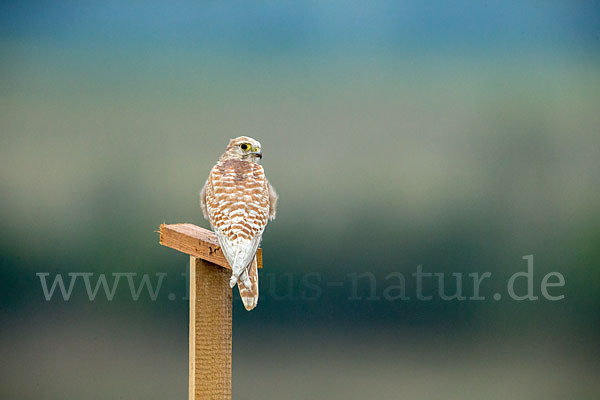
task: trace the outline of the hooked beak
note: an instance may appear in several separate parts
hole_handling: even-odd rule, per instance
[[[262,159],[262,153],[261,151],[258,151],[250,153],[254,156],[259,158]]]

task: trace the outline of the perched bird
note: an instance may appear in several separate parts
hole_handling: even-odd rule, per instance
[[[258,163],[262,158],[261,144],[253,138],[242,136],[231,140],[215,166],[211,170],[204,186],[200,193],[201,207],[205,218],[209,220],[218,240],[221,249],[232,269],[230,284],[232,288],[237,283],[244,306],[248,310],[252,310],[258,303],[258,277],[256,253],[268,220],[273,220],[276,215],[277,194],[265,176],[263,167]]]

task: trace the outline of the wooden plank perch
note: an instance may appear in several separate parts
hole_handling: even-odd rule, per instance
[[[189,400],[212,399],[231,399],[231,363],[232,341],[232,291],[229,285],[230,272],[231,268],[219,247],[216,236],[213,232],[191,224],[185,223],[172,225],[162,224],[159,229],[160,244],[190,255],[189,338]],[[259,247],[257,254],[258,267],[262,268],[262,251]]]
[[[203,259],[212,263],[231,270],[231,268],[219,247],[216,235],[211,231],[189,223],[173,224],[168,225],[163,223],[159,227],[160,239],[160,244],[166,246],[195,257]],[[257,255],[258,268],[262,268],[262,249],[258,248]]]

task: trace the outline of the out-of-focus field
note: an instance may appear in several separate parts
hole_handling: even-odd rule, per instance
[[[566,397],[592,400],[599,389],[597,355],[588,351],[592,343],[565,339],[550,332],[531,335],[506,335],[501,326],[492,334],[464,336],[447,329],[427,330],[354,327],[340,331],[322,327],[312,329],[254,325],[234,328],[233,392],[236,397],[273,399],[290,398],[336,399],[351,398],[439,398],[441,392],[447,399],[503,399],[507,397],[560,399]],[[129,316],[114,317],[72,313],[60,311],[51,315],[27,314],[27,323],[11,324],[11,334],[2,333],[1,339],[16,344],[3,348],[2,393],[5,398],[33,398],[41,396],[48,399],[112,397],[160,399],[187,397],[187,338],[185,321],[169,319],[146,319]],[[44,326],[43,332],[34,329]]]
[[[14,399],[185,398],[187,383],[187,303],[182,300],[187,257],[159,246],[155,231],[160,223],[191,222],[208,227],[199,210],[198,191],[229,138],[246,134],[262,141],[266,173],[280,194],[279,216],[265,231],[260,303],[256,310],[247,314],[234,295],[234,397],[251,399],[448,398],[592,399],[600,391],[598,354],[600,261],[600,112],[600,60],[594,26],[582,24],[584,11],[554,5],[538,15],[512,19],[512,34],[473,20],[505,21],[513,12],[494,4],[506,13],[494,19],[481,10],[448,15],[452,26],[416,28],[394,42],[376,28],[383,15],[336,6],[296,19],[277,7],[256,28],[237,12],[211,8],[215,21],[199,28],[179,27],[176,10],[165,21],[112,4],[93,12],[73,5],[45,15],[8,7],[0,34],[0,186],[3,233],[0,243],[0,397]],[[410,275],[418,265],[431,272],[492,272],[485,301],[408,301],[368,300],[368,281],[357,288],[360,299],[354,299],[349,277],[354,273],[373,272],[380,296],[392,271]],[[76,287],[71,300],[45,301],[36,272],[169,273],[157,301],[131,299],[123,285],[112,302],[101,297],[90,303],[82,286]],[[534,254],[536,293],[543,275],[556,270],[565,276],[564,301],[493,301],[491,294],[505,291],[507,278],[526,267],[523,255]],[[303,276],[318,272],[324,293],[315,300],[302,299]],[[201,43],[168,35],[188,29]],[[340,13],[339,26],[316,17]],[[405,18],[427,21],[428,10]],[[472,42],[454,31],[482,36]],[[275,23],[279,15],[299,25]],[[289,39],[304,31],[304,43]],[[352,35],[354,22],[365,39]],[[218,32],[237,32],[217,40]]]

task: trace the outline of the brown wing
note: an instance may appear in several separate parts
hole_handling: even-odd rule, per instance
[[[200,203],[204,218],[208,220],[209,219],[209,215],[207,210],[206,199],[206,191],[209,181],[208,178],[200,192]]]
[[[261,166],[257,164],[238,160],[219,161],[216,166],[212,169],[206,185],[205,196],[205,203],[210,222],[218,238],[222,250],[233,270],[233,274],[231,284],[235,284],[241,275],[244,280],[248,279],[248,273],[244,274],[254,257],[269,217],[269,191],[268,184]],[[247,286],[252,286],[248,280]]]
[[[276,210],[277,206],[278,196],[273,186],[267,180],[267,184],[269,192],[269,220],[274,220],[276,217]]]

